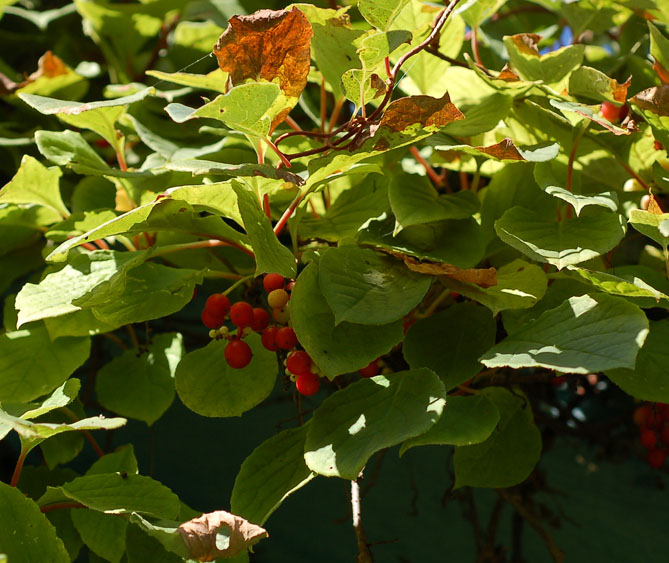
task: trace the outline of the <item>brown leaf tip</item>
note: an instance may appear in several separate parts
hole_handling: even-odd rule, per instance
[[[229,558],[237,555],[262,539],[268,537],[267,531],[263,528],[249,522],[243,518],[225,511],[209,512],[182,524],[177,530],[187,547],[191,558],[201,561],[212,561],[222,557]]]

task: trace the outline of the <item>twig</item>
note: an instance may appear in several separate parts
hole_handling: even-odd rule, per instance
[[[519,496],[504,489],[496,489],[501,498],[512,506],[516,511],[542,538],[554,562],[561,563],[564,561],[564,552],[557,547],[552,538],[540,522],[538,517],[529,509],[523,503]]]
[[[43,513],[49,512],[55,510],[62,509],[83,508],[87,508],[86,506],[78,502],[74,501],[64,502],[51,504],[40,507],[40,511]]]
[[[280,234],[285,226],[288,220],[299,204],[303,197],[303,193],[299,193],[294,199],[276,224],[274,228],[274,232],[277,237]]]
[[[358,549],[358,554],[356,559],[356,563],[373,563],[374,559],[369,548],[361,520],[361,514],[360,491],[358,480],[351,480],[351,495],[352,521]],[[358,479],[362,476],[362,472],[358,475]]]
[[[472,51],[476,64],[479,66],[484,67],[479,53],[478,44],[478,27],[472,27],[471,40]]]
[[[22,470],[28,451],[22,448],[16,463],[14,471],[11,478],[10,485],[12,487],[16,487],[20,477]]]
[[[139,349],[140,345],[137,337],[133,327],[131,324],[127,324],[126,327],[134,347],[134,348]]]
[[[418,149],[414,146],[410,147],[410,151],[412,155],[425,169],[427,175],[431,180],[437,187],[442,187],[442,180],[440,176],[425,158],[423,158]]]

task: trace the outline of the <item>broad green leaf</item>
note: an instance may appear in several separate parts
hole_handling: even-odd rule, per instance
[[[350,18],[347,12],[350,8],[328,9],[319,8],[309,4],[296,4],[297,8],[303,12],[311,24],[313,30],[312,45],[312,56],[324,78],[331,87],[337,98],[341,93],[341,76],[348,70],[354,68],[360,68],[361,64],[357,54],[360,38],[365,36],[365,31],[358,29],[353,29],[350,24]]]
[[[465,219],[470,217],[478,211],[480,205],[477,196],[468,190],[460,191],[453,194],[439,194],[433,186],[428,178],[424,176],[404,174],[393,176],[389,184],[388,195],[392,210],[397,222],[394,235],[408,226],[450,219]]]
[[[249,365],[241,369],[232,369],[225,359],[224,351],[228,342],[224,340],[213,340],[205,347],[186,354],[178,365],[175,376],[176,390],[182,402],[191,410],[203,416],[214,417],[226,417],[239,416],[259,404],[268,397],[274,387],[278,371],[276,354],[265,349],[261,344],[259,336],[252,334],[244,339],[251,346],[253,357]]]
[[[427,432],[409,439],[402,444],[400,450],[401,456],[410,448],[423,445],[446,445],[465,446],[479,443],[485,441],[495,429],[500,419],[500,414],[494,403],[484,394],[478,394],[470,397],[462,397],[458,396],[448,397],[447,402],[441,417]]]
[[[37,325],[31,328],[0,334],[0,402],[29,402],[52,391],[59,386],[80,366],[86,361],[90,352],[90,338],[64,337],[51,341],[45,327]]]
[[[419,320],[411,326],[407,332],[403,348],[404,357],[412,369],[428,368],[435,372],[443,381],[447,391],[475,376],[483,367],[478,358],[495,343],[496,325],[491,314],[484,308],[468,302],[456,304],[443,311]]]
[[[180,556],[185,560],[189,560],[189,553],[186,545],[178,529],[181,523],[172,521],[166,521],[162,520],[155,523],[150,522],[137,513],[132,513],[129,521],[135,524],[148,535],[160,542],[165,549]]]
[[[314,413],[307,430],[304,458],[308,467],[320,475],[335,476],[347,479],[355,479],[372,455],[379,450],[398,444],[429,429],[441,416],[447,398],[443,384],[434,373],[426,369],[420,369],[395,373],[388,377],[378,376],[356,382],[328,397]]]
[[[232,129],[242,132],[252,138],[263,138],[268,136],[273,118],[283,108],[281,90],[277,84],[269,83],[250,83],[234,87],[227,94],[218,96],[212,101],[196,109],[176,103],[169,104],[165,109],[169,116],[178,124],[196,118],[208,118],[220,120]]]
[[[279,242],[273,231],[271,222],[263,212],[257,199],[248,188],[236,181],[232,181],[232,187],[237,196],[237,202],[241,216],[255,254],[256,266],[256,276],[265,273],[277,273],[289,278],[295,277],[297,270],[296,259],[292,252]]]
[[[84,309],[56,317],[48,318],[44,319],[44,323],[48,332],[49,336],[52,340],[62,337],[77,336],[91,336],[96,334],[100,334],[116,330],[119,326],[106,323],[96,318],[91,309]]]
[[[542,445],[541,434],[534,422],[530,401],[519,391],[513,391],[500,387],[489,387],[482,390],[482,394],[490,400],[498,410],[500,418],[496,428],[486,441],[478,444],[456,447],[454,456],[455,488],[466,486],[498,488],[506,488],[522,482],[527,478],[540,458]]]
[[[396,221],[392,215],[385,213],[369,221],[359,229],[358,243],[388,249],[413,256],[417,258],[449,263],[460,268],[471,268],[476,266],[484,256],[483,234],[480,226],[474,219],[448,220],[409,226],[393,237]]]
[[[81,134],[70,130],[56,132],[40,130],[35,133],[35,139],[40,153],[52,162],[60,166],[67,166],[79,174],[102,175],[112,173],[112,169],[93,149],[86,141]]]
[[[412,37],[410,31],[400,30],[394,30],[381,33],[373,33],[367,36],[362,39],[358,52],[364,72],[368,77],[372,72],[376,72],[385,78],[385,73],[381,74],[385,58],[391,54],[401,45],[411,41]],[[400,2],[405,3],[409,0],[389,0],[392,2]]]
[[[358,0],[358,8],[361,14],[369,24],[383,31],[387,31],[395,19],[407,4],[410,0]]]
[[[100,301],[94,305],[84,302],[84,306],[92,305],[94,316],[102,322],[115,326],[141,322],[167,316],[180,310],[191,301],[195,285],[201,283],[203,274],[201,271],[182,268],[174,268],[155,263],[149,262],[132,269],[127,275],[125,287],[114,288],[115,293],[107,297],[112,298],[106,301]],[[88,299],[102,299],[101,296],[91,295]]]
[[[288,496],[304,486],[315,476],[304,463],[304,450],[307,430],[309,423],[294,429],[284,430],[260,444],[244,461],[235,480],[230,503],[232,512],[256,524],[263,525],[269,517]]]
[[[531,258],[540,262],[546,262],[555,266],[559,269],[582,262],[603,254],[616,247],[626,232],[624,220],[620,215],[605,212],[582,216],[557,222],[549,222],[533,210],[517,206],[511,208],[499,219],[495,222],[495,230],[502,241]]]
[[[71,515],[74,526],[86,546],[95,554],[101,557],[103,561],[108,561],[112,563],[119,563],[124,554],[126,548],[125,539],[128,522],[117,515],[107,514],[90,510],[72,510]]]
[[[596,206],[603,207],[615,213],[618,209],[618,198],[615,192],[610,191],[591,194],[585,194],[575,193],[564,188],[556,185],[547,184],[543,185],[540,182],[540,187],[548,194],[553,196],[570,204],[574,209],[577,216],[580,216],[582,210],[588,206]]]
[[[100,404],[107,409],[122,416],[142,420],[151,426],[167,409],[174,399],[174,375],[177,366],[184,352],[182,337],[177,333],[164,333],[152,336],[152,342],[138,355],[137,350],[128,350],[104,366],[98,371],[96,379],[96,392]]]
[[[55,563],[68,563],[70,558],[61,540],[57,535],[54,527],[40,511],[36,503],[24,495],[19,489],[0,482],[0,520],[3,524],[0,528],[0,550],[11,563],[33,563],[39,561],[49,561]]]
[[[228,75],[220,69],[216,69],[206,74],[196,74],[181,72],[168,73],[156,70],[148,70],[145,74],[157,78],[161,81],[165,81],[194,88],[212,90],[225,94]]]
[[[532,81],[540,80],[548,84],[554,84],[559,82],[569,73],[581,65],[584,56],[585,46],[580,44],[561,48],[543,55],[539,54],[536,45],[538,36],[531,34],[520,34],[504,37],[504,44],[508,51],[510,62],[514,70],[523,80]]]
[[[79,477],[58,487],[49,487],[39,501],[40,506],[45,506],[66,499],[78,502],[93,510],[110,514],[127,514],[135,512],[158,518],[170,519],[176,517],[180,513],[181,504],[177,496],[168,488],[157,481],[145,476],[130,474],[110,473],[112,474],[95,474]]]
[[[384,97],[385,91],[385,83],[376,75],[367,78],[363,70],[357,69],[349,69],[342,75],[341,82],[341,88],[344,96],[354,104],[354,113],[367,104],[372,102],[376,99]]]
[[[614,79],[610,78],[602,72],[594,68],[587,66],[582,66],[577,69],[570,75],[569,82],[569,92],[571,96],[580,96],[600,101],[607,100],[612,102],[623,103],[626,101],[628,83],[620,84]],[[652,26],[649,21],[649,26]]]
[[[636,230],[661,245],[666,251],[669,245],[669,213],[664,213],[660,215],[638,209],[630,211],[629,221]]]
[[[635,366],[629,367],[629,369],[617,369],[607,370],[606,375],[625,392],[638,399],[663,403],[669,402],[669,348],[667,344],[669,337],[669,320],[650,321],[650,331],[642,348],[639,352]]]
[[[432,277],[413,272],[398,260],[358,246],[344,246],[330,249],[322,255],[319,264],[319,286],[335,318],[335,326],[343,321],[362,324],[381,325],[398,320],[413,309],[424,297],[432,282]]]
[[[669,40],[662,34],[658,28],[649,21],[647,21],[650,34],[650,51],[655,63],[654,68],[664,83],[669,75],[667,73],[669,70]]]
[[[85,475],[110,474],[108,473],[124,472],[134,474],[138,474],[138,467],[134,452],[133,446],[130,444],[119,447],[116,451],[107,454],[95,461],[87,471]]]
[[[486,288],[448,278],[443,280],[446,285],[460,294],[480,302],[491,310],[495,317],[501,310],[525,308],[531,307],[542,298],[547,288],[548,280],[542,268],[536,265],[517,259],[503,266],[497,270],[497,285]]]
[[[14,280],[21,278],[27,274],[40,268],[44,263],[41,252],[41,245],[34,245],[24,248],[20,247],[12,251],[0,256],[0,292],[4,293],[9,287]]]
[[[72,261],[63,268],[44,277],[39,284],[26,283],[16,297],[16,308],[18,312],[18,327],[26,323],[51,317],[55,317],[81,310],[81,307],[77,305],[77,301],[92,292],[99,291],[105,294],[116,286],[124,284],[128,271],[142,263],[147,257],[147,251],[133,252],[119,252],[111,250],[102,250],[75,256]]]
[[[23,419],[28,420],[36,418],[54,410],[65,406],[71,403],[77,397],[81,384],[79,379],[73,378],[68,380],[59,387],[53,391],[51,395],[39,405],[34,406],[19,415]],[[5,401],[2,406],[7,409],[8,405]]]
[[[0,203],[29,204],[35,204],[44,206],[56,212],[63,217],[67,217],[70,213],[62,200],[60,192],[59,180],[62,173],[58,167],[47,168],[34,158],[28,155],[24,155],[18,170],[10,182],[5,185],[0,191]]]
[[[87,211],[74,213],[65,220],[58,223],[52,227],[45,233],[45,237],[49,240],[60,243],[70,238],[81,235],[118,216],[116,212],[111,209],[97,211]]]
[[[575,122],[585,119],[596,123],[602,126],[612,133],[617,136],[629,135],[630,131],[617,125],[612,123],[599,114],[599,106],[590,106],[583,104],[573,102],[569,102],[551,99],[550,104],[560,110],[570,121]]]
[[[139,526],[131,525],[126,528],[125,547],[125,554],[128,563],[182,563],[183,559],[179,557],[175,554],[167,551],[158,540],[145,533]]]
[[[508,366],[514,369],[525,367],[543,367],[565,373],[576,373],[583,374],[617,368],[633,368],[639,351],[648,333],[648,319],[638,307],[621,298],[603,294],[573,296],[561,305],[545,312],[535,319],[527,323],[491,349],[480,360],[488,367]]]
[[[632,299],[634,303],[643,308],[659,306],[669,307],[669,296],[661,291],[650,285],[640,277],[631,273],[627,274],[624,269],[619,273],[617,269],[611,270],[617,274],[575,267],[569,267],[560,273],[583,282],[611,295],[617,295]]]
[[[456,13],[460,14],[470,27],[477,27],[487,19],[497,12],[507,0],[469,0],[458,6]]]
[[[438,133],[427,139],[427,143],[433,146],[434,150],[443,152],[452,151],[456,153],[463,153],[488,159],[511,162],[519,161],[542,162],[554,159],[558,155],[560,147],[557,143],[542,143],[531,146],[516,146],[513,141],[508,137],[493,145],[485,146],[473,146],[464,144],[444,133]],[[451,127],[446,129],[450,131]]]
[[[321,291],[317,264],[311,263],[300,274],[292,294],[290,303],[291,319],[299,341],[326,377],[331,379],[340,374],[360,369],[387,352],[402,339],[402,320],[380,326],[349,323],[345,321],[335,325],[335,317]]]

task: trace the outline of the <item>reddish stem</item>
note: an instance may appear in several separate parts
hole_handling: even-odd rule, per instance
[[[49,512],[55,510],[61,509],[80,508],[87,508],[86,506],[80,503],[75,501],[70,502],[54,503],[55,504],[46,505],[40,508],[40,511],[43,513]]]
[[[99,250],[100,249],[93,244],[91,243],[83,243],[80,245],[88,250],[93,251]]]
[[[327,94],[325,88],[325,80],[323,76],[321,80],[320,95],[320,109],[321,131],[325,132],[326,123],[327,101]]]
[[[104,239],[98,239],[94,241],[93,241],[98,247],[100,249],[105,250],[109,250],[110,248]]]
[[[266,215],[271,222],[271,213],[269,196],[268,192],[263,195],[263,208]]]
[[[280,151],[277,147],[269,138],[264,138],[270,148],[272,149],[279,158],[285,167],[290,168],[291,166],[290,161],[283,152]]]
[[[301,127],[299,125],[294,119],[289,116],[286,116],[285,121],[285,122],[289,127],[295,131],[301,131]]]
[[[341,97],[336,103],[333,109],[328,125],[328,132],[331,132],[333,128],[337,121],[344,103],[345,99],[344,97]]]
[[[434,184],[438,187],[442,187],[442,180],[439,174],[437,174],[433,167],[421,156],[419,151],[414,145],[410,149],[411,153],[414,157],[425,169],[428,176]]]
[[[385,64],[385,68],[387,75],[388,78],[392,78],[392,71],[390,63],[389,57],[385,57],[385,61],[384,59]]]
[[[82,433],[91,445],[95,451],[99,458],[104,457],[105,453],[88,430],[81,430]]]
[[[280,234],[285,226],[288,220],[299,204],[303,197],[303,194],[299,193],[294,199],[276,224],[274,228],[274,232],[277,237]]]
[[[16,487],[19,480],[20,474],[21,474],[23,465],[27,456],[28,452],[27,450],[22,449],[17,460],[16,466],[11,479],[10,484],[11,487]]]
[[[484,67],[479,53],[478,44],[478,27],[472,28],[471,41],[472,50],[475,62],[478,66]]]

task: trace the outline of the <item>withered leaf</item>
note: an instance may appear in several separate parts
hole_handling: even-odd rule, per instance
[[[507,82],[515,82],[520,81],[520,78],[507,63],[505,65],[499,73],[495,78]]]
[[[181,536],[187,547],[191,558],[200,561],[213,561],[220,557],[227,558],[234,557],[260,540],[269,536],[267,531],[263,528],[249,522],[243,518],[225,511],[209,512],[180,525],[177,531]],[[219,549],[218,535],[229,536],[229,543],[225,549]],[[221,528],[225,528],[221,533]]]
[[[649,196],[649,201],[647,211],[653,214],[658,215],[663,215],[664,213],[659,203],[652,193]]]
[[[38,69],[29,76],[29,81],[34,81],[41,77],[45,77],[50,78],[65,74],[67,74],[68,70],[64,62],[58,56],[54,55],[51,51],[47,51],[38,61]]]
[[[493,287],[497,285],[497,272],[495,268],[479,269],[475,268],[465,269],[443,262],[437,262],[421,260],[398,251],[385,248],[378,248],[377,250],[401,259],[410,270],[423,274],[447,277],[463,282],[477,285],[483,288]]]
[[[637,105],[643,110],[647,110],[657,114],[660,116],[669,116],[669,85],[664,84],[658,87],[652,87],[642,91],[633,97],[631,101]]]
[[[655,60],[653,67],[653,70],[655,70],[663,84],[669,84],[669,72],[659,61]]]
[[[465,119],[464,114],[451,102],[449,94],[445,93],[442,99],[424,95],[410,96],[398,99],[387,106],[378,128],[385,126],[396,132],[402,132],[413,126],[418,125],[422,128],[435,131],[454,121]]]
[[[541,36],[533,33],[524,33],[511,36],[511,38],[514,43],[521,52],[539,57],[540,56],[538,48],[538,44],[541,39]]]
[[[511,139],[507,137],[501,141],[493,145],[475,147],[478,151],[491,156],[500,160],[515,160],[524,161],[525,159],[519,152]]]
[[[286,96],[298,98],[306,85],[310,64],[310,44],[313,33],[311,25],[304,14],[295,7],[291,10],[260,10],[248,16],[234,16],[230,18],[228,27],[219,38],[214,49],[220,68],[228,73],[233,86],[241,84],[248,80],[273,82],[278,78],[278,84]]]

